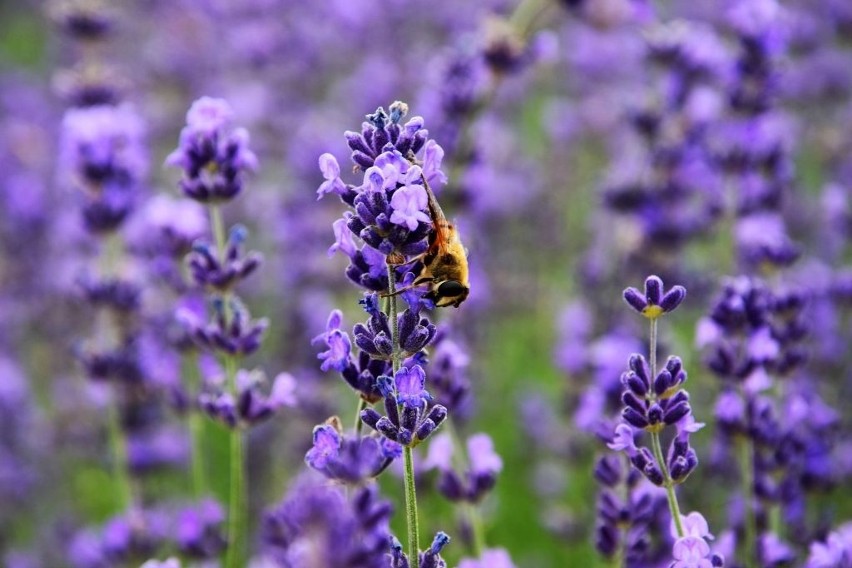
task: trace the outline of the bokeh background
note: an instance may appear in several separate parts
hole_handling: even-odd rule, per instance
[[[797,449],[770,468],[766,529],[788,545],[789,555],[760,565],[804,566],[811,546],[852,515],[850,426],[849,301],[852,297],[849,195],[852,183],[852,4],[843,0],[644,1],[640,0],[403,1],[331,0],[324,2],[192,0],[116,2],[0,2],[0,314],[0,553],[9,567],[87,565],[70,553],[82,530],[93,536],[117,513],[105,420],[111,404],[108,387],[87,377],[85,357],[99,320],[84,282],[104,256],[119,255],[122,274],[140,286],[137,352],[153,393],[137,419],[151,426],[130,446],[136,489],[152,507],[187,501],[189,458],[185,402],[179,397],[189,364],[172,340],[173,315],[186,293],[180,250],[163,253],[161,239],[174,238],[184,246],[207,231],[206,220],[182,200],[177,169],[165,167],[192,101],[203,95],[225,98],[235,110],[234,124],[247,128],[260,165],[237,200],[224,208],[225,222],[246,224],[250,249],[262,251],[265,263],[239,290],[251,313],[271,321],[263,346],[245,365],[295,377],[298,402],[252,431],[248,448],[252,528],[304,469],[313,427],[335,413],[349,426],[357,401],[334,373],[321,373],[311,339],[324,331],[329,312],[339,307],[350,325],[362,318],[358,290],[345,279],[346,258],[326,253],[343,206],[331,197],[317,202],[318,156],[327,151],[340,161],[344,181],[356,184],[343,131],[359,129],[364,116],[399,99],[406,102],[445,151],[444,169],[450,180],[438,196],[469,249],[472,296],[458,309],[440,309],[431,314],[463,354],[452,369],[470,389],[466,410],[453,419],[460,434],[488,433],[504,463],[495,490],[480,504],[488,547],[505,547],[518,567],[613,566],[595,547],[597,483],[591,472],[619,413],[619,377],[631,352],[647,353],[646,323],[621,300],[622,290],[653,274],[689,290],[685,303],[661,323],[661,356],[679,354],[688,370],[693,415],[708,426],[692,438],[701,464],[679,491],[684,510],[701,510],[715,533],[741,530],[741,479],[720,426],[718,396],[730,384],[714,365],[714,340],[703,329],[728,277],[755,277],[779,295],[794,292],[804,299],[793,318],[803,326],[789,370],[767,362],[792,347],[779,340],[756,365],[769,371],[776,429]],[[103,104],[119,107],[135,116],[141,160],[131,211],[115,245],[91,235],[82,219],[82,195],[64,154],[68,111]],[[444,551],[450,567],[467,555],[461,511],[436,492],[433,473],[423,472],[419,487],[424,536],[441,529],[458,538]],[[227,502],[227,440],[223,427],[205,421],[207,469],[215,498]],[[401,476],[393,470],[380,479],[381,490],[402,510]],[[130,556],[105,565],[134,566],[146,559]],[[405,519],[397,512],[391,526],[402,536]],[[794,496],[798,526],[787,518]],[[641,565],[667,566],[663,557]]]

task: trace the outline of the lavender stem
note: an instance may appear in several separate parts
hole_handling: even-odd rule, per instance
[[[677,532],[678,538],[684,537],[685,533],[683,528],[680,510],[672,479],[662,451],[660,437],[658,432],[650,432],[653,454],[664,476],[664,486],[666,490],[668,504]],[[656,360],[657,348],[657,318],[650,318],[650,325],[649,358],[652,381],[657,374],[657,364]]]
[[[117,385],[113,385],[113,391],[114,399],[109,404],[107,423],[109,443],[113,461],[113,471],[116,478],[119,510],[126,511],[132,506],[134,500],[128,463],[127,439],[123,427],[119,410],[121,394]],[[109,278],[115,273],[121,256],[121,238],[116,234],[111,234],[105,238],[103,254],[101,258],[101,268],[104,278]],[[101,341],[108,343],[110,335],[115,331],[114,320],[108,314],[100,321],[101,327],[99,333]]]
[[[118,408],[118,389],[114,389],[115,399],[109,404],[108,419],[108,434],[111,453],[114,461],[113,469],[116,480],[119,510],[124,511],[128,510],[133,502],[133,497],[127,463],[128,459],[127,444],[122,427],[120,415]]]
[[[418,518],[412,448],[406,445],[403,452],[404,464],[404,481],[406,508],[406,518],[408,542],[408,555],[412,565],[417,565],[419,554],[419,541]],[[389,312],[389,324],[391,332],[391,340],[393,348],[391,357],[394,376],[400,367],[399,350],[399,339],[397,311],[396,282],[396,274],[394,265],[387,264]]]
[[[207,493],[207,481],[204,463],[204,423],[197,407],[189,408],[188,423],[191,446],[191,470],[193,495],[199,499]],[[195,358],[194,356],[186,355],[182,357],[182,376],[187,378],[187,388],[191,396],[197,396],[200,391],[200,378]]]
[[[226,244],[225,230],[224,223],[221,211],[218,205],[212,203],[209,208],[210,214],[210,222],[214,237],[217,253],[220,261],[224,260]]]
[[[361,419],[361,412],[368,407],[367,401],[359,397],[359,402],[356,410],[355,419],[355,433],[356,437],[360,437],[362,429],[363,423]]]
[[[246,487],[244,471],[244,454],[243,433],[238,423],[230,432],[230,476],[228,530],[228,545],[225,564],[226,568],[240,568],[243,557],[243,550],[246,538],[245,513],[245,503]],[[224,262],[226,253],[225,227],[220,208],[212,203],[209,208],[210,214],[210,222],[216,244],[217,252],[220,261]],[[224,362],[226,387],[236,401],[238,396],[236,383],[237,359],[232,355],[225,355]],[[225,326],[229,325],[231,315],[229,306],[230,302],[230,293],[225,293],[222,298],[223,304]]]

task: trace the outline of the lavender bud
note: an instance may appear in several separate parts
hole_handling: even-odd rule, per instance
[[[399,439],[400,433],[398,427],[393,424],[387,417],[381,417],[377,422],[375,428],[378,431],[390,440],[402,443]]]
[[[372,428],[377,429],[377,424],[382,417],[377,411],[371,408],[363,409],[360,415],[361,419],[364,423]]]

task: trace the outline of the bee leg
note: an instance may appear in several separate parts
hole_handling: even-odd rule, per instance
[[[382,298],[395,296],[407,291],[420,285],[435,280],[431,277],[422,277],[417,279],[411,284],[405,287],[398,289],[392,294],[385,293],[379,294]]]

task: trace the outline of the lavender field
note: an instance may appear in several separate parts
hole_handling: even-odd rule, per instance
[[[852,3],[848,0],[329,0],[321,2],[286,0],[47,0],[0,2],[0,565],[10,568],[784,568],[852,568],[852,286]]]

